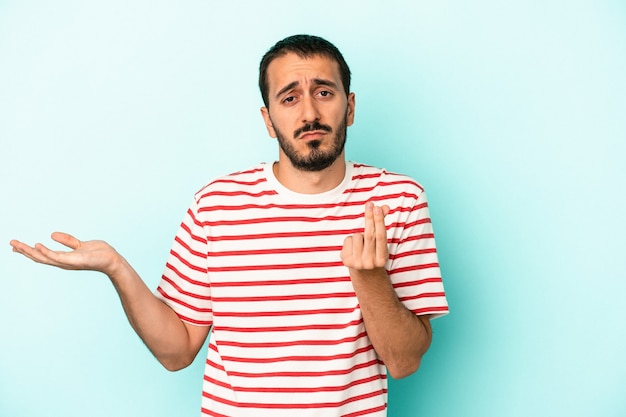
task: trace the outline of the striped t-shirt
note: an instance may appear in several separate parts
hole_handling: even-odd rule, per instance
[[[294,193],[281,185],[273,175],[271,164],[264,164],[216,179],[197,193],[178,231],[157,293],[184,321],[197,325],[212,326],[203,383],[202,414],[208,416],[271,416],[275,417],[336,416],[385,416],[387,406],[386,368],[374,350],[365,330],[358,302],[347,269],[339,258],[343,242],[348,235],[363,231],[365,202],[371,201],[378,205],[388,204],[391,210],[385,218],[390,256],[386,268],[399,298],[414,314],[442,315],[448,312],[425,194],[422,187],[411,178],[369,166],[348,162],[344,181],[332,191],[314,195]]]

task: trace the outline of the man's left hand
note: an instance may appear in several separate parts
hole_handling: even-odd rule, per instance
[[[345,266],[349,268],[361,271],[369,271],[377,269],[384,268],[389,257],[387,242],[387,234],[384,219],[389,212],[389,206],[376,206],[371,202],[367,202],[365,206],[365,212],[364,219],[365,223],[363,233],[355,233],[345,238],[341,254],[341,258]]]

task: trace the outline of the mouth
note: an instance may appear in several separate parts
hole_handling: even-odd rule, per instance
[[[319,139],[328,133],[332,133],[332,129],[330,126],[322,124],[318,122],[312,122],[314,123],[307,124],[298,129],[294,133],[294,138],[307,140],[314,139]]]
[[[317,131],[312,131],[304,132],[297,137],[297,139],[304,140],[319,139],[326,135],[327,133],[326,131],[320,130],[315,130]]]

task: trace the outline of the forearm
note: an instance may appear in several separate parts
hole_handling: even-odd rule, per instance
[[[391,376],[395,378],[401,378],[407,376],[416,371],[419,367],[422,357],[429,347],[432,336],[430,325],[427,318],[417,316],[406,308],[399,300],[383,267],[366,272],[350,270],[353,284],[361,309],[366,330],[374,348],[386,365]]]
[[[169,370],[177,370],[188,366],[193,360],[199,347],[192,344],[187,327],[175,313],[172,309],[155,296],[128,262],[119,254],[115,261],[116,267],[107,274],[111,280],[120,298],[124,310],[131,325],[148,348],[162,365]]]

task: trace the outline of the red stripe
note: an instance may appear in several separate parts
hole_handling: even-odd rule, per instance
[[[213,321],[209,320],[199,320],[193,319],[177,312],[175,310],[175,313],[181,320],[194,324],[201,326],[211,326]],[[160,289],[158,289],[162,296],[174,302],[178,302],[177,301],[171,298],[166,294],[159,288]]]
[[[297,377],[295,378],[310,377],[337,376],[350,374],[357,370],[367,368],[374,366],[383,365],[381,361],[376,359],[366,362],[357,364],[347,369],[328,371],[330,370],[316,371],[315,372],[309,371],[305,372],[299,371],[287,371],[266,373],[255,373],[231,371],[230,370],[229,375],[238,377],[253,378],[284,377]],[[224,371],[224,367],[213,362],[207,359],[206,364],[216,369]],[[212,345],[208,347],[212,349]],[[386,374],[383,378],[386,379]],[[214,347],[212,350],[216,350]]]
[[[260,296],[238,297],[213,297],[214,302],[251,302],[264,301],[303,300],[337,298],[347,298],[356,296],[354,292],[341,292],[338,293],[303,294],[285,295],[277,296]]]
[[[299,222],[312,223],[326,221],[337,221],[358,219],[364,216],[363,212],[358,214],[339,216],[313,217],[300,216],[296,217],[289,217],[285,216],[283,217],[253,218],[234,220],[210,221],[206,221],[201,224],[204,226],[217,226],[240,225],[288,222]]]
[[[183,247],[186,251],[192,255],[203,258],[203,259],[206,258],[206,254],[204,253],[193,250],[187,243],[183,241],[180,237],[176,236],[175,239],[176,242]],[[206,239],[205,241],[202,243],[206,243]]]
[[[174,266],[168,262],[167,264],[166,262],[166,268],[170,270],[178,276],[186,281],[195,285],[204,286],[209,288],[210,284],[206,282],[197,281],[192,279],[188,277],[184,274],[178,269]]]
[[[444,313],[448,313],[450,309],[446,306],[432,306],[430,307],[420,308],[412,310],[411,310],[414,314],[418,315],[439,314]]]
[[[383,172],[379,172],[366,174],[359,174],[351,176],[352,180],[369,179],[376,178],[380,178],[384,172],[383,170]]]
[[[258,192],[254,193],[242,191],[210,191],[200,196],[199,200],[206,198],[218,196],[223,197],[233,196],[234,197],[241,196],[260,197],[268,195],[275,195],[278,193],[273,190],[265,190]]]
[[[385,404],[378,407],[372,408],[365,410],[354,412],[340,416],[343,417],[354,417],[363,416],[365,415],[377,413],[386,409],[387,408],[387,404],[385,402]]]
[[[172,296],[167,293],[159,286],[157,289],[162,296],[168,300],[192,310],[202,313],[210,313],[213,311],[209,308],[199,308],[182,301]]]
[[[218,380],[207,376],[203,377],[206,381],[216,385],[231,389],[236,392],[248,392],[271,393],[303,393],[326,392],[334,392],[343,391],[355,386],[378,380],[382,380],[387,379],[381,375],[371,375],[373,376],[352,381],[342,386],[303,387],[238,387],[240,386],[233,387]]]
[[[439,277],[433,277],[431,278],[427,278],[413,281],[398,283],[393,285],[394,288],[399,288],[403,287],[416,286],[425,284],[430,283],[441,283],[443,278]]]
[[[384,201],[392,199],[403,198],[408,198],[417,200],[418,196],[414,193],[400,192],[401,193],[386,194],[384,195],[372,196],[366,201]],[[369,188],[353,189],[348,189],[344,191],[344,194],[362,192],[369,192],[373,187],[367,187]]]
[[[299,409],[322,408],[335,408],[354,402],[382,395],[387,391],[382,389],[373,392],[352,397],[337,402],[315,403],[306,403],[302,404],[290,403],[283,404],[275,403],[247,403],[237,402],[221,398],[206,392],[203,392],[203,396],[212,400],[231,406],[241,408],[251,408],[274,409]]]
[[[201,413],[207,415],[211,417],[233,417],[231,416],[225,415],[202,407],[201,409]]]
[[[183,295],[201,300],[210,301],[212,297],[208,296],[201,295],[187,291],[184,290],[168,277],[163,275],[162,280],[168,283],[179,293]]]
[[[384,188],[382,187],[401,185],[407,184],[415,186],[419,188],[422,192],[424,190],[414,181],[407,179],[401,179],[403,180],[391,181],[380,181],[376,183],[369,187],[349,189],[345,191],[358,192],[368,192],[378,188]],[[362,176],[362,178],[375,178],[377,175],[370,175],[368,176]],[[416,199],[417,195],[413,194],[408,194]]]
[[[417,225],[424,224],[429,224],[431,223],[431,219],[428,217],[426,218],[419,219],[413,222],[407,223],[405,224],[405,228],[407,229],[413,227]]]
[[[193,223],[198,226],[200,226],[200,223],[195,216],[194,212],[190,209],[192,208],[188,208],[187,213],[191,218],[192,222]],[[183,225],[185,225],[185,222],[183,222]]]
[[[252,186],[267,182],[267,179],[263,177],[260,177],[253,181],[243,181],[235,179],[225,178],[220,178],[215,180],[210,184],[215,184],[219,183],[226,184],[234,184]],[[257,171],[255,172],[259,172],[261,171]],[[250,171],[253,172],[255,171]]]
[[[362,168],[360,167],[367,168],[374,168],[370,165],[369,165],[361,163],[353,163],[353,166],[356,168]],[[381,171],[385,172],[387,171],[383,170]]]
[[[212,267],[208,268],[208,272],[232,272],[249,271],[272,270],[298,269],[307,268],[323,268],[343,266],[343,261],[338,261],[336,262],[324,262],[312,263],[290,264],[261,265],[227,266],[229,267]]]
[[[373,347],[371,345],[358,349],[351,353],[332,355],[325,355],[306,356],[302,355],[296,356],[290,356],[267,358],[254,358],[244,357],[222,356],[222,360],[226,362],[227,361],[243,363],[271,363],[280,362],[303,361],[324,361],[353,358],[359,354],[373,350]]]
[[[288,210],[318,209],[357,206],[364,206],[366,202],[364,199],[359,201],[343,202],[339,203],[317,204],[266,204],[262,205],[256,204],[228,205],[214,205],[199,208],[199,212],[223,211],[234,210],[239,211],[249,209],[267,209],[276,208]]]
[[[198,266],[194,265],[188,261],[175,251],[172,249],[170,252],[171,255],[176,258],[184,265],[191,269],[202,273],[206,273],[208,269]]]
[[[400,301],[405,301],[418,299],[425,298],[433,298],[442,297],[446,296],[444,292],[434,292],[432,293],[423,293],[412,296],[409,296],[400,298]]]
[[[248,333],[271,332],[282,332],[306,330],[330,330],[345,329],[351,327],[360,325],[363,322],[361,318],[347,323],[327,324],[318,324],[294,326],[255,327],[222,326],[214,326],[214,331],[226,331]],[[230,342],[231,345],[236,342]]]
[[[258,166],[252,168],[235,172],[229,175],[229,177],[234,177],[243,175],[248,174],[252,174],[262,172],[264,171],[264,166]]]
[[[348,235],[354,233],[355,229],[349,229],[347,230],[335,230],[321,231],[299,232],[268,233],[260,234],[238,235],[211,236],[207,237],[209,241],[238,240],[247,240],[260,239],[277,238],[310,237],[336,235]]]
[[[301,279],[279,280],[248,281],[217,282],[211,284],[212,287],[236,287],[259,286],[264,286],[262,287],[278,285],[301,285],[324,284],[342,282],[350,282],[350,276],[343,276],[341,277],[319,278],[305,278]]]
[[[187,233],[192,239],[202,243],[206,245],[207,241],[206,238],[194,235],[188,225],[184,223],[182,223],[180,227],[187,232]],[[201,226],[198,222],[197,225],[198,227],[202,227]],[[195,219],[192,221],[197,222]]]
[[[403,207],[405,206],[397,207],[396,209],[389,212],[390,214],[394,212],[411,212],[418,211],[423,208],[428,207],[428,203],[424,202],[411,207]]]
[[[226,178],[217,179],[208,184],[199,190],[195,195],[201,195],[201,193],[212,185],[216,183],[232,181],[237,182],[236,177],[242,175],[259,173],[264,171],[264,167],[258,167],[249,170],[236,172],[229,175],[228,177],[232,178],[234,180],[230,180]],[[261,179],[265,179],[263,176]],[[242,180],[240,183],[244,183]]]
[[[436,248],[428,248],[426,249],[421,249],[400,253],[394,254],[390,254],[390,259],[392,260],[401,258],[414,255],[419,255],[432,253],[436,253]]]
[[[220,345],[244,348],[272,348],[292,346],[333,346],[356,341],[367,336],[365,332],[359,333],[359,335],[336,340],[306,340],[287,342],[278,342],[256,343],[249,342],[249,343],[229,341],[223,341],[218,344]]]
[[[364,206],[369,201],[375,202],[378,201],[387,201],[393,199],[405,197],[414,198],[419,197],[412,193],[396,193],[374,196],[365,200],[361,200],[337,203],[319,204],[266,204],[262,205],[258,204],[224,205],[211,205],[198,208],[198,213],[218,211],[238,211],[250,209],[266,209],[277,208],[287,210],[321,209],[326,208],[334,208],[358,206]],[[422,203],[413,207],[415,208],[421,208],[428,205],[426,203]],[[409,211],[413,208],[402,208],[402,211]]]
[[[287,316],[307,315],[308,316],[315,314],[341,314],[352,313],[356,308],[320,309],[316,310],[301,310],[279,311],[253,312],[214,312],[214,317],[264,317]]]
[[[429,264],[412,265],[395,269],[389,271],[389,274],[396,274],[410,271],[414,271],[419,270],[431,268],[437,268],[439,267],[439,263],[427,263]]]
[[[300,253],[322,252],[335,251],[341,251],[342,247],[340,246],[324,246],[320,247],[313,247],[291,248],[267,249],[235,250],[237,251],[219,251],[221,252],[212,251],[208,253],[208,257],[232,256],[251,255],[279,254]]]
[[[433,239],[435,234],[431,233],[426,233],[424,234],[416,235],[407,237],[406,239],[390,239],[390,243],[395,243],[400,244],[412,241],[415,241],[425,239]]]

